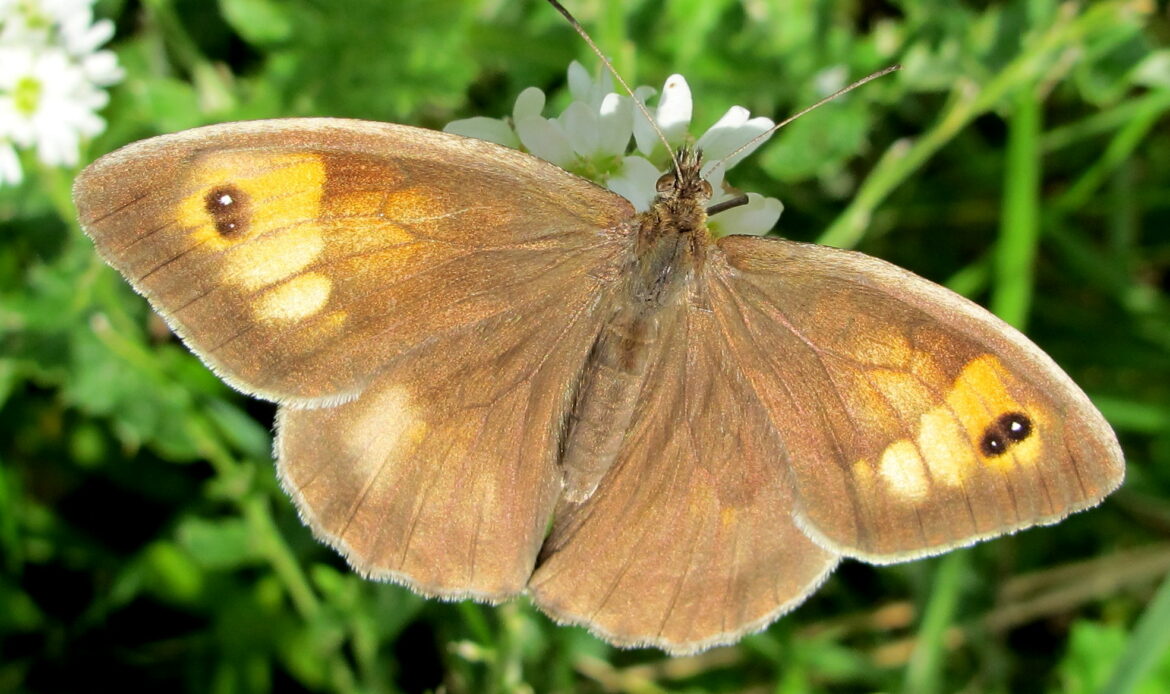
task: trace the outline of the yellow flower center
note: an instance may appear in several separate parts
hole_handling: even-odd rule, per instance
[[[16,110],[23,115],[30,116],[35,113],[41,97],[42,87],[40,81],[30,76],[24,76],[17,82],[13,90],[13,98]]]

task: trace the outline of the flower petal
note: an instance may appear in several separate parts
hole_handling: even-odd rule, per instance
[[[728,209],[713,216],[708,219],[708,226],[716,236],[723,236],[737,234],[764,235],[773,229],[783,210],[783,204],[777,199],[760,195],[756,193],[747,193],[748,204]]]
[[[534,155],[565,168],[569,167],[574,159],[573,149],[559,122],[537,116],[530,116],[523,119],[518,119],[515,124],[517,134],[526,149]]]
[[[703,151],[705,162],[702,171],[703,177],[711,181],[715,168],[729,169],[748,156],[769,139],[771,135],[760,137],[774,126],[773,120],[765,117],[749,118],[749,112],[742,107],[734,106],[704,134],[700,138],[695,145]],[[728,157],[732,152],[736,152],[734,156]]]
[[[520,141],[514,130],[503,120],[479,116],[470,118],[453,121],[444,126],[443,131],[492,142],[516,149],[520,148]]]
[[[540,116],[545,105],[546,99],[545,94],[539,88],[533,87],[528,87],[518,95],[513,108],[512,116],[514,121],[517,122],[525,118],[533,116]]]
[[[638,151],[646,155],[652,154],[655,148],[661,143],[650,122],[640,108],[635,107],[633,118],[633,132]],[[634,90],[634,98],[645,106],[650,97],[654,96],[657,92],[653,87],[641,86]],[[650,111],[652,118],[654,112]]]
[[[688,83],[681,74],[672,74],[665,82],[656,112],[657,123],[671,145],[676,147],[680,144],[688,129],[692,118],[693,108],[692,94]]]
[[[571,96],[574,101],[581,101],[588,102],[592,96],[593,84],[593,80],[587,69],[583,65],[574,59],[570,64],[567,73],[569,91]]]
[[[708,159],[715,160],[726,156],[739,147],[773,127],[773,121],[765,117],[750,118],[750,113],[741,106],[733,106],[697,140],[696,146],[702,149]],[[728,169],[768,139],[764,138],[743,152],[739,153],[733,161],[728,164]]]
[[[587,104],[581,101],[572,101],[558,120],[573,150],[582,157],[587,158],[594,156],[599,148],[599,114]]]
[[[600,69],[596,79],[590,76],[590,72],[577,61],[573,61],[570,65],[568,72],[569,89],[574,101],[584,102],[594,108],[599,107],[606,94],[613,93],[613,84],[611,75],[604,69]]]
[[[599,133],[598,154],[605,156],[617,156],[624,155],[628,147],[633,125],[634,105],[631,97],[610,93],[603,99],[599,112]]]
[[[637,211],[641,212],[647,210],[656,194],[656,181],[662,174],[649,160],[639,156],[629,156],[624,158],[618,173],[610,177],[606,182],[606,186],[612,191],[621,195],[632,203]]]

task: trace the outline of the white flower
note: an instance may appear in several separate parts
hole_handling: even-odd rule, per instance
[[[82,20],[87,25],[92,22],[92,0],[0,0],[0,42],[47,46],[55,43],[54,33],[61,30],[63,23],[72,20],[75,33],[80,28]]]
[[[558,118],[544,117],[545,93],[532,86],[518,95],[510,120],[478,117],[449,123],[444,130],[509,146],[519,145],[536,156],[602,184],[631,201],[637,211],[645,211],[653,203],[657,181],[673,164],[666,146],[631,97],[614,93],[612,82],[605,72],[595,80],[575,61],[569,68],[569,89],[574,99]],[[748,110],[734,106],[694,143],[705,159],[702,172],[715,192],[710,206],[743,196],[723,183],[725,172],[765,142],[762,135],[773,127],[769,118],[751,118]],[[688,132],[693,104],[688,83],[682,75],[671,75],[663,85],[658,104],[649,112],[673,151],[690,141]],[[783,208],[779,200],[748,192],[748,204],[726,209],[710,218],[709,227],[717,234],[767,234],[776,223]],[[656,91],[650,87],[634,88],[634,98],[645,105]],[[633,135],[636,153],[627,152]]]
[[[672,75],[666,80],[656,107],[649,108],[656,130],[636,106],[634,99],[645,105],[657,90],[644,86],[635,88],[635,97],[614,93],[607,72],[594,79],[576,61],[569,66],[568,81],[573,100],[559,117],[550,118],[543,115],[546,100],[543,91],[530,86],[517,97],[510,122],[482,117],[455,121],[447,125],[445,131],[488,140],[513,147],[518,143],[532,154],[605,185],[631,202],[639,212],[648,209],[655,196],[657,179],[672,167],[671,157],[658,134],[660,130],[673,150],[688,143],[693,104],[690,88],[682,75]],[[703,175],[715,191],[711,206],[743,195],[723,183],[725,172],[761,145],[768,138],[760,137],[774,125],[769,118],[752,118],[746,109],[733,107],[693,144],[704,153]],[[716,234],[766,234],[777,220],[783,207],[778,200],[748,193],[748,203],[721,212],[711,218],[709,226]],[[636,153],[628,153],[632,135]]]
[[[0,131],[20,147],[35,147],[42,162],[51,166],[74,166],[78,164],[80,137],[98,135],[104,128],[104,121],[93,112],[106,104],[107,95],[89,82],[80,66],[63,51],[50,49],[36,53],[29,50],[0,49],[0,60],[7,68],[0,75]]]
[[[93,21],[92,0],[0,0],[0,107],[0,185],[21,181],[19,161],[13,148],[35,148],[39,159],[49,166],[77,166],[81,139],[94,136],[104,130],[105,122],[95,113],[107,103],[108,97],[103,88],[121,80],[123,73],[113,53],[97,49],[112,37],[114,28],[109,20]]]

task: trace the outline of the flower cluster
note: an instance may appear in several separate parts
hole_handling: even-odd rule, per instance
[[[104,130],[105,122],[95,113],[107,103],[108,95],[103,89],[121,79],[122,72],[112,51],[97,50],[113,36],[114,26],[109,20],[93,21],[92,0],[0,0],[0,185],[22,181],[22,170],[15,148],[35,149],[40,160],[48,166],[73,166],[78,165],[80,138],[93,136]]]
[[[584,67],[574,61],[567,73],[572,101],[558,118],[544,118],[545,94],[535,86],[520,92],[509,120],[478,117],[448,123],[446,131],[491,141],[507,146],[526,149],[530,153],[604,185],[631,201],[638,210],[647,210],[654,197],[656,180],[671,167],[670,153],[633,99],[646,103],[657,91],[645,85],[634,90],[634,97],[614,93],[608,73],[592,79]],[[711,206],[740,194],[724,184],[725,171],[748,155],[767,139],[752,140],[772,129],[773,121],[764,117],[751,118],[748,110],[735,106],[692,144],[703,152],[705,164],[702,173],[715,192]],[[691,92],[685,78],[676,74],[667,79],[655,107],[648,109],[672,149],[688,142],[692,110]],[[783,208],[779,200],[748,192],[748,204],[724,211],[709,220],[709,226],[715,234],[765,234],[774,226]],[[723,162],[726,157],[750,141],[750,145]],[[628,151],[633,138],[633,153]]]

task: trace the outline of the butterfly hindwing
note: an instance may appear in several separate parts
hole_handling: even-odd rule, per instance
[[[406,584],[422,594],[499,601],[522,591],[530,574],[562,482],[557,456],[560,427],[572,402],[572,384],[599,324],[594,305],[600,287],[583,282],[555,295],[528,295],[512,309],[446,339],[423,344],[379,374],[372,386],[350,403],[316,409],[281,407],[277,445],[278,468],[283,484],[316,534],[339,549],[362,574]]]
[[[728,358],[728,348],[708,307],[684,302],[665,309],[635,415],[615,464],[587,502],[562,502],[530,589],[537,605],[559,620],[583,624],[622,645],[653,645],[679,654],[733,641],[770,623],[805,599],[837,565],[838,556],[815,545],[794,525],[794,497],[783,466],[784,446],[737,365]]]

